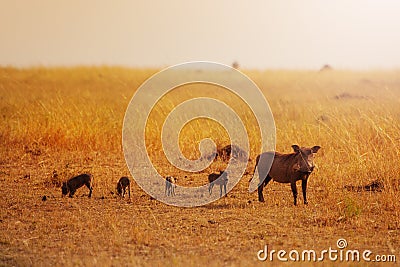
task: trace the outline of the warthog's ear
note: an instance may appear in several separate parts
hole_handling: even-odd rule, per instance
[[[317,153],[318,151],[321,147],[319,146],[315,146],[311,148],[311,149],[313,153]]]
[[[292,147],[294,151],[294,152],[298,153],[300,151],[300,147],[297,145],[292,145]]]

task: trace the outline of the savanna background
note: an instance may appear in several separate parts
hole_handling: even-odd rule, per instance
[[[1,140],[2,144],[1,159],[1,260],[4,265],[132,265],[196,265],[211,262],[212,265],[251,265],[257,263],[256,252],[266,244],[275,249],[323,249],[336,246],[337,238],[346,238],[351,249],[371,249],[374,253],[398,255],[400,222],[399,217],[399,117],[400,82],[398,72],[302,71],[250,71],[246,72],[259,86],[268,100],[274,115],[277,131],[277,151],[291,152],[291,144],[312,145],[317,144],[322,147],[315,160],[317,168],[310,178],[308,193],[310,205],[293,207],[290,186],[272,183],[265,189],[266,203],[258,203],[256,193],[249,195],[247,186],[254,167],[257,150],[252,146],[248,168],[249,174],[224,198],[202,207],[194,208],[179,208],[166,205],[151,198],[133,182],[131,200],[115,197],[115,185],[120,176],[129,175],[121,148],[121,131],[125,109],[136,88],[156,70],[148,70],[99,67],[95,68],[35,68],[22,70],[10,68],[1,68]],[[161,143],[157,130],[148,131],[147,149],[161,173],[181,177],[181,183],[189,186],[205,184],[209,173],[225,166],[223,161],[217,160],[205,171],[193,174],[178,171],[160,156]],[[198,144],[197,138],[211,135],[216,143],[222,146],[230,143],[222,128],[205,120],[190,125],[183,131],[180,146],[187,157],[196,157],[193,153]],[[87,199],[88,189],[80,189],[75,198],[61,198],[60,182],[83,172],[91,172],[96,179],[93,199]],[[385,186],[383,192],[353,192],[342,189],[346,185],[364,185],[374,180],[381,180]],[[233,107],[235,98],[222,90],[220,97]],[[257,144],[257,135],[249,130],[250,143]],[[192,91],[179,93],[183,97],[193,97]],[[148,125],[149,129],[157,129],[156,125]]]
[[[281,265],[278,261],[259,263],[256,253],[266,245],[271,249],[299,250],[336,248],[336,240],[346,238],[349,249],[370,250],[376,255],[394,255],[400,261],[400,164],[400,69],[398,4],[394,1],[351,1],[295,3],[291,1],[242,3],[204,1],[202,5],[173,1],[151,4],[120,1],[113,5],[101,2],[43,1],[38,5],[21,1],[5,1],[1,10],[0,39],[0,266],[114,266],[196,266],[201,265],[226,266]],[[160,137],[160,124],[170,110],[184,100],[199,96],[216,97],[231,106],[244,119],[251,144],[248,172],[226,198],[198,208],[180,208],[166,205],[151,198],[136,185],[126,166],[122,148],[122,124],[128,103],[139,86],[162,67],[190,60],[209,60],[230,64],[236,60],[240,69],[256,83],[268,101],[275,119],[277,151],[291,152],[291,144],[322,147],[315,157],[316,168],[310,177],[308,191],[308,205],[303,205],[300,192],[298,206],[294,207],[290,186],[270,182],[264,191],[266,203],[258,203],[256,193],[248,194],[248,185],[259,150],[257,128],[248,108],[228,91],[203,85],[184,87],[160,101],[146,128],[147,150],[160,174],[178,176],[182,185],[206,184],[208,173],[224,168],[226,163],[218,159],[208,169],[192,174],[172,167],[163,155]],[[184,127],[179,142],[184,155],[192,159],[199,156],[198,141],[210,136],[220,148],[230,143],[222,126],[207,120],[198,120]],[[60,183],[84,171],[93,174],[95,182],[93,198],[87,199],[88,189],[79,189],[74,198],[61,197]],[[132,181],[131,199],[121,199],[115,195],[116,181],[126,174]],[[378,180],[385,186],[378,192],[345,190],[346,185],[362,186]],[[333,67],[329,70],[319,71],[327,62]],[[377,263],[388,267],[395,263]],[[326,267],[338,263],[326,262]]]

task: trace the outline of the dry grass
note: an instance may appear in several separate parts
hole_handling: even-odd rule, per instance
[[[399,71],[373,72],[331,71],[322,73],[301,71],[246,71],[262,90],[269,102],[274,115],[277,129],[277,150],[288,153],[292,144],[322,147],[315,160],[318,167],[310,178],[308,194],[310,205],[293,207],[290,186],[271,183],[266,189],[266,203],[258,203],[256,194],[248,194],[247,185],[259,147],[254,120],[246,106],[234,96],[222,90],[215,94],[215,87],[181,88],[162,101],[151,117],[147,130],[148,150],[160,173],[179,177],[190,176],[182,184],[197,185],[206,183],[208,173],[223,167],[224,163],[218,161],[202,173],[188,174],[170,166],[160,151],[161,145],[159,138],[161,123],[170,110],[181,101],[197,96],[214,96],[228,102],[245,120],[251,142],[249,173],[224,199],[199,208],[179,208],[168,206],[151,199],[133,183],[132,200],[121,200],[112,194],[119,177],[128,174],[121,147],[121,129],[125,110],[136,88],[155,71],[100,67],[96,68],[50,69],[39,68],[24,70],[0,68],[0,182],[0,265],[64,265],[144,265],[148,266],[225,265],[244,266],[257,264],[256,252],[267,244],[272,249],[325,249],[336,246],[336,240],[342,237],[347,239],[350,249],[370,249],[376,254],[395,254],[400,261],[400,204],[399,200],[400,178],[400,75]],[[219,126],[208,120],[199,120],[183,129],[179,145],[188,158],[198,158],[198,141],[211,136],[218,145],[223,146],[229,142],[226,132]],[[91,172],[95,177],[94,199],[87,199],[87,189],[79,189],[75,199],[61,198],[60,182],[81,172]],[[343,185],[362,185],[378,179],[384,183],[385,188],[381,193],[343,191]],[[41,200],[44,195],[49,196],[47,201]],[[272,265],[280,265],[276,260]]]

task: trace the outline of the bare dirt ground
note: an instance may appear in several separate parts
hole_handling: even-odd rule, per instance
[[[52,174],[43,174],[39,166],[43,159],[39,158],[24,166],[24,171],[18,170],[20,165],[2,166],[0,195],[1,211],[0,223],[1,243],[0,263],[7,266],[98,265],[106,266],[117,265],[163,266],[186,265],[236,266],[267,265],[257,259],[257,252],[267,245],[270,250],[298,250],[313,249],[319,252],[325,249],[337,249],[336,241],[344,237],[348,243],[348,249],[371,250],[374,255],[397,255],[400,246],[399,233],[399,213],[379,203],[383,193],[363,192],[359,193],[334,190],[334,194],[344,194],[357,199],[361,203],[367,203],[359,216],[348,219],[342,206],[357,204],[327,202],[324,197],[328,191],[314,182],[318,178],[318,174],[311,178],[309,190],[309,205],[300,204],[296,207],[292,205],[290,186],[272,183],[266,189],[266,203],[258,203],[256,194],[247,193],[247,177],[224,198],[202,207],[194,208],[180,208],[169,206],[152,199],[133,183],[131,199],[121,199],[110,193],[115,191],[111,183],[102,191],[96,183],[92,199],[87,198],[88,189],[80,188],[74,198],[62,197],[60,188],[50,187],[44,183]],[[114,178],[118,172],[126,172],[123,159],[116,157],[113,163]],[[110,166],[98,166],[97,172],[110,173]],[[269,265],[279,265],[280,261],[275,258]],[[100,178],[101,174],[94,172],[95,180]],[[325,258],[327,266],[335,263]],[[329,206],[338,212],[333,214]],[[47,200],[43,202],[42,197],[47,195]]]

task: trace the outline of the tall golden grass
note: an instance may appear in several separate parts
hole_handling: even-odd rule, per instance
[[[310,145],[318,144],[323,147],[321,159],[317,159],[322,183],[337,186],[347,183],[361,183],[373,179],[383,179],[389,189],[399,178],[400,111],[398,107],[400,100],[400,89],[399,72],[365,72],[343,71],[317,72],[309,71],[247,71],[247,75],[260,87],[271,107],[275,120],[277,132],[277,151],[289,151],[291,144]],[[1,138],[5,162],[22,148],[29,149],[81,151],[111,151],[117,154],[121,149],[121,135],[124,113],[130,99],[139,85],[157,71],[153,70],[135,70],[109,67],[89,68],[69,68],[50,69],[38,68],[24,70],[8,68],[1,69]],[[259,151],[259,137],[256,122],[249,108],[235,95],[215,86],[197,84],[180,88],[162,99],[151,114],[146,130],[146,137],[149,153],[158,159],[163,158],[162,148],[160,140],[162,123],[173,108],[184,100],[201,96],[210,96],[224,101],[238,113],[245,122],[252,150],[251,157],[254,158]],[[228,135],[222,127],[213,121],[203,119],[185,126],[180,135],[180,145],[184,154],[191,158],[199,157],[198,145],[200,140],[208,136],[221,146],[229,143]]]

